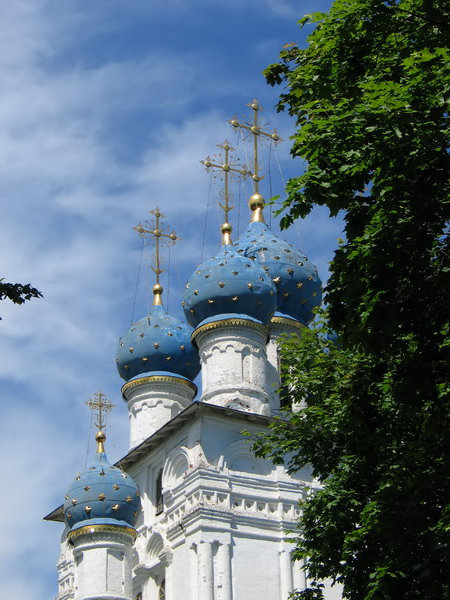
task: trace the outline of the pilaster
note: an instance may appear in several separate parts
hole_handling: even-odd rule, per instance
[[[281,600],[288,600],[290,593],[294,590],[293,583],[293,576],[291,555],[289,549],[284,546],[279,553],[280,573],[280,584]]]

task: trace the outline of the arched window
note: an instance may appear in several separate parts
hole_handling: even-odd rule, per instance
[[[159,590],[158,600],[165,600],[166,597],[165,592],[165,581],[164,579],[160,585]]]
[[[156,479],[155,486],[155,511],[157,515],[163,512],[164,505],[163,505],[162,482],[163,470],[161,469],[158,474]]]

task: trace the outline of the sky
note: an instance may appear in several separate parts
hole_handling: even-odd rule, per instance
[[[269,129],[276,128],[285,140],[276,149],[262,148],[263,195],[283,195],[283,182],[303,169],[305,164],[290,157],[290,137],[295,131],[295,121],[274,109],[281,89],[268,87],[261,72],[274,61],[284,43],[306,39],[295,22],[308,11],[326,9],[329,0],[167,0],[163,3],[146,0],[6,0],[0,3],[0,276],[11,282],[33,283],[45,296],[20,306],[0,302],[0,370],[2,415],[0,421],[1,475],[0,598],[46,600],[56,597],[56,568],[62,524],[44,522],[42,518],[63,502],[66,486],[91,455],[90,414],[84,403],[100,388],[115,405],[108,430],[107,453],[112,462],[128,451],[128,418],[114,359],[118,339],[134,321],[146,315],[152,280],[149,270],[151,252],[142,250],[142,242],[132,227],[145,220],[157,205],[166,216],[166,222],[182,239],[165,255],[164,302],[169,312],[182,319],[181,297],[184,284],[199,263],[214,255],[219,246],[217,199],[222,183],[208,174],[198,161],[219,151],[216,146],[227,137],[244,163],[250,151],[249,140],[240,139],[227,122],[235,113],[241,121],[251,117],[247,104],[256,96],[265,109],[260,118]],[[305,251],[325,282],[343,222],[329,218],[326,210],[318,209],[281,236]],[[248,222],[249,183],[234,184],[234,209],[230,217],[236,238]],[[277,232],[277,219],[266,209],[266,218]]]

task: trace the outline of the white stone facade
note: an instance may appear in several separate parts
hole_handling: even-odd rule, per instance
[[[296,529],[299,513],[298,501],[316,486],[307,468],[290,476],[284,468],[254,456],[243,430],[253,434],[267,430],[272,415],[278,412],[280,403],[275,389],[278,385],[279,337],[282,333],[299,333],[301,329],[284,324],[272,324],[272,341],[267,345],[267,330],[242,322],[200,330],[195,337],[201,356],[203,395],[199,402],[192,403],[194,388],[176,381],[137,380],[123,388],[130,412],[131,449],[120,465],[135,481],[142,495],[142,510],[136,526],[138,534],[133,546],[130,536],[84,535],[68,543],[64,534],[59,564],[59,600],[287,600],[291,591],[307,587],[304,571],[291,558],[292,546],[287,540],[286,531]],[[340,589],[327,586],[326,600],[340,599]],[[107,581],[113,581],[116,591],[112,594]]]
[[[266,372],[267,355],[266,348],[268,333],[266,328],[253,322],[242,319],[234,319],[229,322],[218,322],[205,328],[201,328],[194,334],[199,350],[201,364],[202,386],[202,401],[243,411],[270,415],[270,398],[268,391]]]
[[[270,407],[272,416],[278,414],[282,404],[278,390],[280,389],[281,385],[280,369],[281,365],[281,356],[280,347],[285,337],[293,336],[297,337],[301,335],[301,331],[304,326],[298,322],[282,317],[274,317],[269,325],[270,337],[266,347],[267,355],[266,372],[267,388],[270,398]],[[295,410],[300,407],[296,405],[290,405]]]
[[[123,396],[128,405],[130,428],[130,448],[137,446],[191,404],[197,390],[195,385],[180,378],[160,375],[143,377],[126,384],[122,387]]]

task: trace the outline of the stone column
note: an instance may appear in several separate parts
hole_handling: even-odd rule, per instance
[[[165,589],[165,596],[166,600],[175,600],[173,591],[174,587],[173,575],[174,575],[172,564],[173,556],[171,551],[165,548],[158,556],[160,562],[164,569]]]
[[[288,600],[289,595],[293,590],[293,578],[291,557],[290,552],[286,549],[282,549],[279,554],[280,566],[281,600]]]
[[[304,325],[297,321],[284,317],[274,316],[269,324],[270,338],[267,344],[267,361],[266,365],[267,373],[267,392],[270,398],[271,412],[276,414],[280,408],[280,397],[278,391],[281,385],[280,374],[280,364],[281,360],[280,353],[280,344],[284,335],[290,335],[299,336]]]
[[[299,590],[303,590],[307,588],[307,584],[306,573],[302,568],[304,563],[300,561],[296,561],[292,563],[294,589]]]
[[[130,448],[137,446],[179,413],[190,405],[197,392],[195,384],[185,378],[168,375],[149,375],[129,381],[122,388],[122,395],[128,406],[130,422]]]
[[[70,532],[68,537],[74,544],[73,552],[76,565],[76,578],[77,586],[75,600],[132,600],[132,549],[136,533],[134,529],[123,526],[92,524]]]
[[[197,546],[194,542],[187,550],[188,554],[188,586],[189,600],[198,600],[199,576],[199,570],[197,552]]]
[[[231,547],[229,543],[219,543],[217,551],[217,600],[232,600],[232,583],[231,560]]]
[[[267,330],[263,325],[247,319],[237,317],[205,324],[194,331],[193,338],[198,346],[201,360],[202,384],[202,401],[243,411],[264,414],[270,414],[269,397],[267,392],[266,371],[266,365],[267,357],[266,352]]]
[[[197,544],[198,569],[199,581],[199,600],[214,600],[214,571],[212,547],[211,542],[202,541]]]

